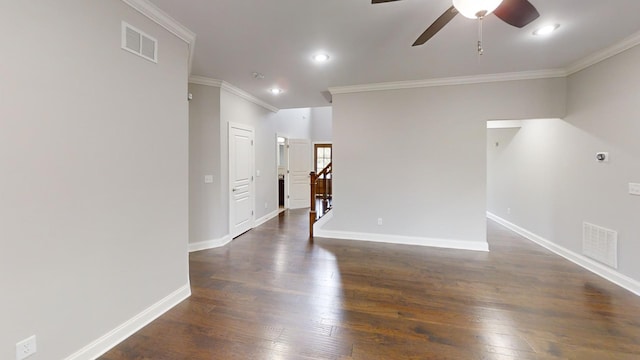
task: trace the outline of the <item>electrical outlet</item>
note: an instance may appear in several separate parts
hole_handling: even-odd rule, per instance
[[[511,214],[511,208],[507,208],[507,214]]]
[[[629,194],[634,195],[640,195],[640,183],[629,183]]]
[[[213,180],[213,175],[205,175],[204,177],[204,181],[206,184],[210,184],[213,183],[214,179]]]
[[[35,353],[36,353],[37,349],[36,344],[36,336],[34,335],[30,337],[21,341],[16,344],[16,360],[22,360],[30,356]]]
[[[382,225],[383,223],[383,222],[382,218],[378,218],[377,223],[378,225]]]
[[[268,204],[266,201],[264,204],[264,208],[267,209],[268,208]]]

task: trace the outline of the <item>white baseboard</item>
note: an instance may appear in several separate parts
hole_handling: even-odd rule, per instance
[[[313,224],[314,235],[318,231],[322,232],[322,228],[327,222],[333,218],[333,210],[331,210],[323,216]]]
[[[564,258],[603,278],[624,288],[635,294],[640,296],[640,282],[633,279],[615,270],[554,243],[532,232],[518,226],[494,214],[487,212],[487,217],[501,225],[530,240]]]
[[[189,252],[193,252],[216,248],[224,246],[231,242],[233,239],[230,235],[226,235],[220,238],[188,244],[188,248]],[[255,220],[253,228],[257,227],[278,216],[281,210],[276,210],[256,220]]]
[[[195,243],[189,243],[188,248],[189,252],[193,252],[210,249],[224,246],[232,241],[231,235],[226,235],[220,238],[204,241],[199,242]]]
[[[64,360],[92,360],[96,359],[147,325],[184,300],[188,298],[191,294],[190,284],[188,283],[172,293],[106,334],[68,357]]]
[[[279,215],[280,211],[279,209],[278,209],[254,221],[254,228],[259,226],[276,217]]]
[[[409,245],[413,245],[453,249],[480,251],[489,251],[488,243],[485,241],[473,241],[431,238],[407,236],[388,234],[364,233],[330,230],[322,229],[323,225],[331,219],[333,210],[332,210],[318,221],[314,226],[314,237],[320,237],[338,239],[364,241]]]

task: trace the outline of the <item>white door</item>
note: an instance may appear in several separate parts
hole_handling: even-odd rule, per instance
[[[230,219],[230,233],[233,238],[249,230],[253,227],[254,218],[254,180],[253,176],[254,158],[254,153],[253,149],[254,137],[253,129],[241,125],[229,124],[229,159],[230,209],[229,213]]]
[[[309,174],[312,170],[311,157],[311,150],[310,141],[305,139],[289,139],[289,156],[290,184],[289,189],[290,193],[289,206],[293,209],[310,207],[310,181]]]

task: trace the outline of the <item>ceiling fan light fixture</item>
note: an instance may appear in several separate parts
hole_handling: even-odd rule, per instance
[[[475,19],[486,16],[494,11],[501,4],[503,0],[453,0],[453,5],[459,13],[466,17],[471,19]]]
[[[328,54],[324,53],[318,53],[313,56],[313,60],[318,63],[320,63],[327,62],[330,58],[330,56]]]
[[[547,25],[539,28],[534,31],[532,35],[541,36],[545,36],[549,35],[555,31],[560,25],[558,24],[550,24],[552,25]]]

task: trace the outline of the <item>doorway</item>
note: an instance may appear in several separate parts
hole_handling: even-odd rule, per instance
[[[287,138],[283,136],[277,135],[277,165],[278,187],[278,199],[279,209],[282,210],[289,208],[288,199],[288,175],[289,171],[288,162],[289,155],[288,148],[289,147]]]
[[[332,143],[314,143],[314,164],[315,168],[314,170],[316,174],[320,173],[324,168],[332,162]],[[331,174],[327,174],[326,179],[324,178],[316,184],[316,196],[321,196],[325,193],[325,189],[327,194],[331,194],[332,187],[331,178]]]

